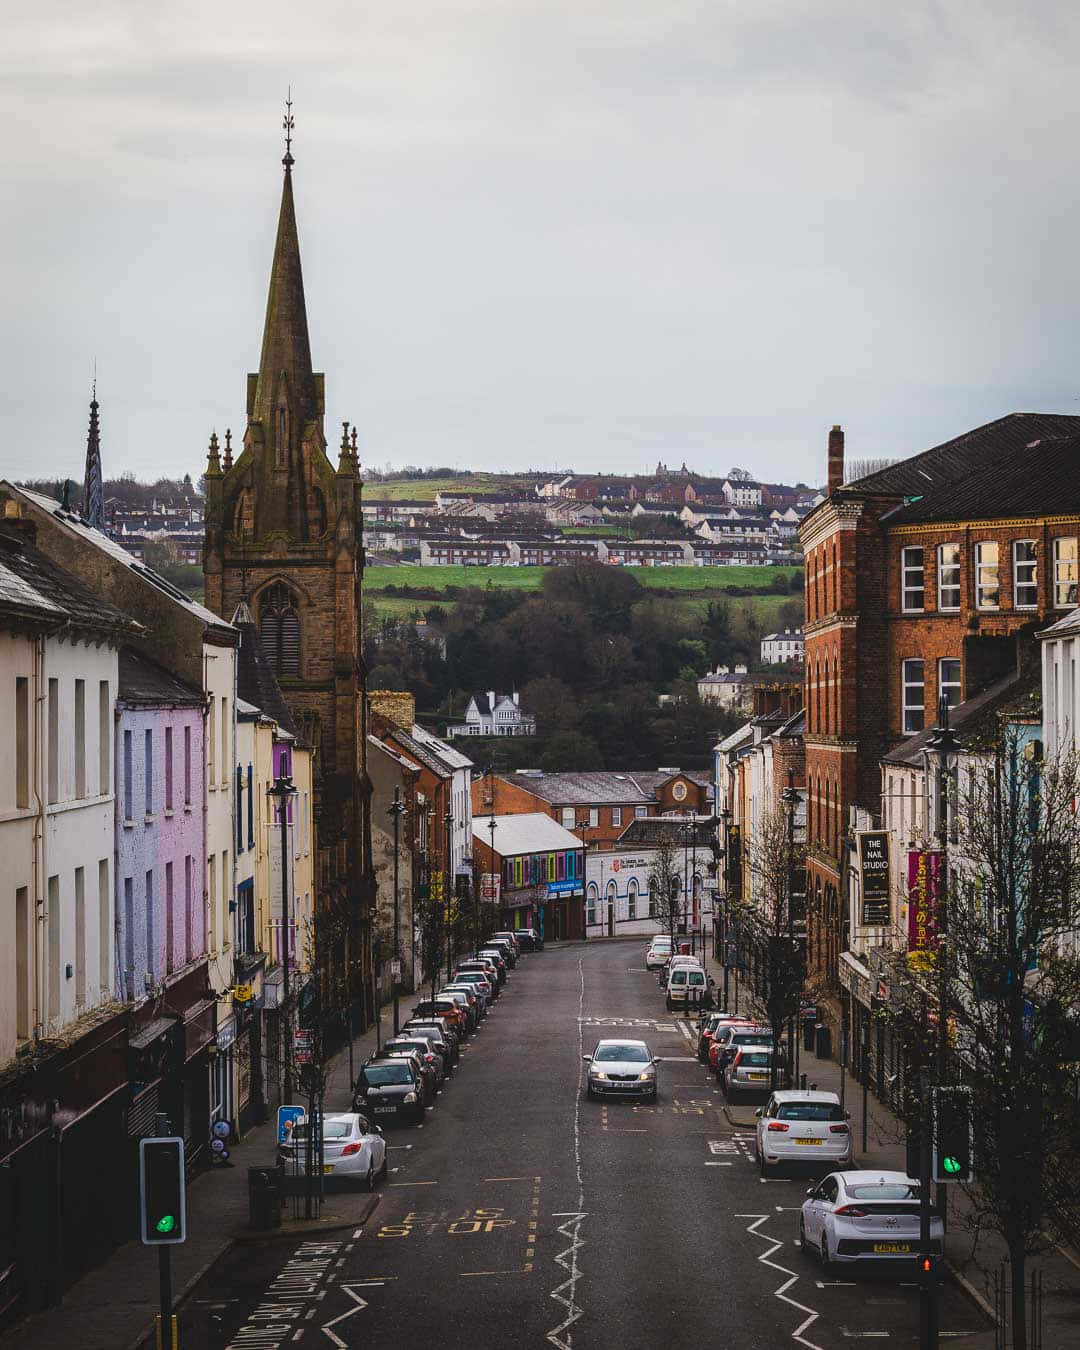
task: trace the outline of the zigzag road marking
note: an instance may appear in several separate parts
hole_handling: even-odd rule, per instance
[[[581,1276],[577,1261],[577,1252],[584,1244],[579,1235],[580,1225],[587,1214],[572,1212],[568,1214],[557,1214],[552,1217],[566,1217],[568,1221],[556,1230],[571,1240],[571,1245],[555,1256],[555,1262],[569,1272],[569,1278],[551,1292],[550,1297],[563,1304],[567,1311],[567,1316],[558,1326],[547,1333],[547,1340],[561,1350],[571,1350],[572,1339],[568,1329],[582,1316],[583,1309],[576,1304],[576,1285]],[[563,1295],[565,1290],[569,1290],[568,1296]]]
[[[733,1217],[747,1217],[756,1221],[747,1227],[746,1231],[772,1245],[756,1259],[760,1262],[789,1277],[774,1292],[774,1296],[801,1312],[806,1313],[807,1317],[792,1333],[792,1339],[811,1350],[823,1350],[817,1344],[807,1339],[804,1334],[807,1330],[820,1316],[818,1312],[799,1303],[787,1295],[787,1291],[796,1283],[799,1276],[794,1272],[768,1259],[783,1246],[782,1242],[757,1231],[760,1225],[768,1221],[771,1215],[765,1214],[737,1214]]]

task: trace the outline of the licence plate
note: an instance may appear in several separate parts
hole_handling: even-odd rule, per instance
[[[334,1170],[334,1164],[324,1164],[322,1171],[323,1171],[323,1174],[331,1174]]]
[[[752,1081],[767,1081],[768,1075],[764,1073],[754,1072],[750,1072],[747,1077]]]
[[[822,1144],[822,1140],[818,1138],[804,1137],[796,1137],[795,1142],[800,1145],[818,1146]]]
[[[393,1106],[377,1106],[373,1108],[373,1113],[391,1113],[395,1112],[397,1108]]]
[[[876,1254],[910,1254],[911,1250],[911,1243],[873,1243],[873,1252]]]

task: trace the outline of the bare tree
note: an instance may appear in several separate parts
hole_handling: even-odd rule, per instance
[[[901,970],[904,1006],[896,1020],[910,1041],[925,1044],[935,1030],[939,1049],[932,1075],[940,1082],[971,1087],[975,1136],[975,1181],[965,1189],[972,1205],[965,1221],[977,1233],[982,1227],[998,1232],[1009,1250],[1014,1350],[1025,1350],[1027,1339],[1025,1286],[1027,1262],[1057,1236],[1074,1242],[1080,1229],[1080,1152],[1076,1140],[1076,1105],[1080,1089],[1080,1024],[1080,812],[1080,770],[1075,756],[1043,763],[1035,737],[1013,724],[985,753],[966,755],[958,780],[944,777],[946,805],[940,809],[948,874],[937,909],[938,942],[928,970]],[[929,1009],[943,1006],[946,1014],[931,1027]],[[906,1092],[911,1120],[915,1084],[909,1082]]]
[[[674,952],[680,904],[680,893],[679,886],[681,874],[678,864],[676,847],[669,838],[663,837],[657,841],[648,875],[650,902],[650,917],[663,922],[668,929],[672,948]]]

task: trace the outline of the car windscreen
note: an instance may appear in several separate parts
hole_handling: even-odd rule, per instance
[[[739,1060],[740,1066],[747,1067],[768,1067],[770,1060],[770,1053],[766,1052],[744,1052]]]
[[[633,1062],[646,1062],[649,1057],[647,1051],[643,1046],[630,1043],[613,1043],[598,1047],[593,1058],[598,1062],[610,1062],[614,1061]]]
[[[408,1051],[418,1051],[421,1053],[429,1053],[429,1047],[425,1042],[417,1040],[396,1040],[385,1043],[385,1049],[389,1051],[405,1052]]]
[[[771,1033],[737,1033],[732,1038],[731,1043],[739,1046],[752,1045],[767,1045],[771,1044],[772,1038]]]
[[[323,1140],[330,1140],[347,1138],[352,1134],[351,1125],[347,1122],[339,1122],[325,1121],[323,1125]],[[292,1130],[291,1139],[296,1140],[307,1140],[310,1127],[306,1124],[298,1124]]]
[[[366,1066],[363,1071],[365,1080],[369,1085],[378,1086],[408,1084],[412,1083],[412,1076],[407,1065],[403,1063],[388,1063],[386,1064]]]
[[[845,1188],[852,1199],[868,1201],[890,1201],[901,1200],[918,1201],[920,1197],[920,1187],[916,1184],[904,1183],[886,1184],[847,1185]]]
[[[780,1106],[777,1112],[777,1118],[784,1120],[816,1122],[829,1122],[842,1121],[845,1115],[839,1104],[825,1103],[788,1103]]]

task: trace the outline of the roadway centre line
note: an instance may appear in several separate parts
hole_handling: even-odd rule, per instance
[[[401,1183],[390,1183],[391,1187],[430,1186],[440,1184],[436,1181],[432,1180],[426,1181],[417,1181]]]

